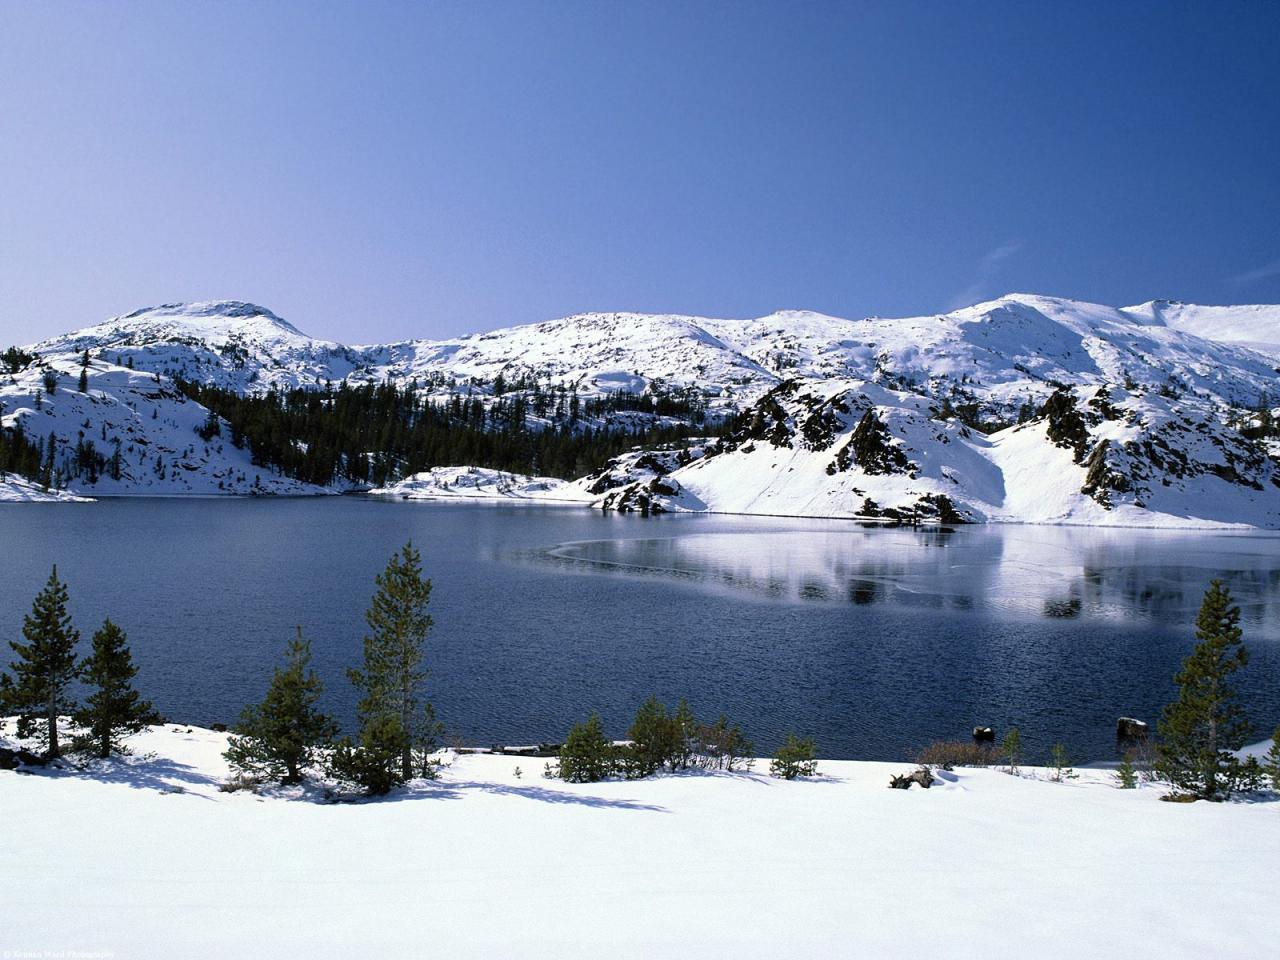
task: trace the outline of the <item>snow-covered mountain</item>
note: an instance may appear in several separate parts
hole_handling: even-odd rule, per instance
[[[562,498],[588,497],[607,507],[848,516],[874,514],[968,520],[1190,525],[1232,523],[1280,527],[1280,483],[1258,412],[1280,392],[1280,306],[1209,307],[1163,301],[1121,308],[1051,297],[1014,294],[943,315],[849,320],[794,310],[746,320],[620,313],[583,315],[446,340],[355,347],[311,338],[264,308],[240,302],[173,304],[141,311],[36,344],[41,363],[0,381],[4,421],[40,443],[53,430],[72,455],[76,441],[89,439],[110,456],[120,439],[125,463],[119,478],[71,485],[74,492],[314,492],[298,483],[254,469],[244,450],[196,435],[209,413],[171,388],[174,376],[251,393],[331,382],[417,382],[428,394],[493,396],[496,382],[570,386],[580,394],[696,392],[714,417],[740,413],[746,426],[731,437],[655,454],[638,451],[559,492]],[[70,389],[86,349],[91,356],[87,394]],[[58,370],[61,386],[38,401],[45,369]],[[457,489],[436,475],[417,483],[419,492]]]

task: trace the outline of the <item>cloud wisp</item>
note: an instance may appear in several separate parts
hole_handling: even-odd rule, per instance
[[[952,310],[971,305],[982,300],[989,290],[991,282],[998,274],[1003,263],[1020,251],[1023,245],[1021,241],[1008,241],[987,252],[977,265],[976,274],[972,283],[949,299],[947,309]]]
[[[1258,268],[1235,275],[1227,278],[1227,282],[1235,286],[1245,286],[1266,279],[1280,275],[1280,258]]]

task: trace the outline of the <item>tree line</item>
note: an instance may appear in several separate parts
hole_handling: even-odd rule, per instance
[[[692,390],[654,396],[621,392],[583,398],[574,389],[534,387],[517,393],[498,383],[491,394],[465,396],[457,392],[437,400],[413,382],[403,387],[388,383],[276,390],[251,397],[217,386],[178,380],[179,390],[212,411],[199,433],[207,441],[226,432],[233,445],[249,450],[254,463],[302,481],[322,485],[341,481],[378,485],[437,466],[473,465],[506,471],[571,479],[585,475],[618,454],[638,445],[654,445],[688,439],[695,431],[720,433],[732,424],[708,422],[702,399]],[[666,417],[667,421],[638,426],[631,422],[617,423],[610,418],[627,411]]]

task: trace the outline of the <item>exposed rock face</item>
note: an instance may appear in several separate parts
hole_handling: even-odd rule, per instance
[[[914,784],[919,784],[922,788],[927,789],[934,783],[935,778],[931,770],[923,766],[909,774],[891,776],[889,787],[895,789],[908,789]]]
[[[1117,720],[1117,728],[1116,735],[1118,740],[1142,740],[1147,738],[1149,730],[1147,722],[1128,717],[1122,717]]]

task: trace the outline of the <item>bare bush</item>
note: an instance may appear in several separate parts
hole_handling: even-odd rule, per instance
[[[948,771],[957,766],[992,766],[998,763],[1002,757],[1001,750],[991,743],[981,743],[959,740],[939,740],[931,743],[917,754],[916,762],[923,766],[940,768]]]

